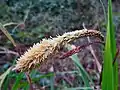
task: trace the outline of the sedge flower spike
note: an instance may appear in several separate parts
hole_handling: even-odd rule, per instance
[[[58,36],[54,38],[48,39],[44,39],[39,43],[33,45],[33,47],[31,47],[23,54],[25,55],[21,55],[21,56],[16,62],[16,64],[14,68],[13,69],[13,70],[17,70],[21,72],[25,71],[29,71],[36,68],[44,63],[48,61],[46,60],[50,60],[50,56],[55,55],[58,51],[59,53],[59,49],[62,47],[63,47],[70,42],[71,42],[77,39],[82,37],[93,36],[100,38],[102,41],[104,37],[102,36],[104,35],[100,34],[102,33],[96,30],[88,30],[84,29],[82,30],[78,30],[66,33],[65,32],[62,36]]]

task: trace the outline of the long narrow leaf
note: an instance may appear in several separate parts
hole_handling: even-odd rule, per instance
[[[5,80],[7,76],[10,72],[12,67],[11,66],[8,70],[7,68],[7,71],[3,73],[0,77],[0,90],[1,90],[1,88],[3,84],[3,83]]]
[[[104,59],[103,71],[102,80],[102,90],[117,90],[118,86],[118,72],[117,68],[118,68],[117,62],[116,61],[114,67],[112,63],[113,62],[116,52],[116,48],[115,33],[113,24],[112,15],[112,4],[111,0],[107,0],[109,1],[108,4],[108,18],[107,29],[106,42],[105,46]]]
[[[7,37],[12,43],[15,47],[16,45],[16,44],[14,40],[9,33],[4,26],[0,23],[0,29]]]
[[[22,79],[24,75],[24,73],[19,73],[18,77],[17,77],[15,82],[12,88],[12,90],[18,90],[20,82]]]
[[[74,62],[75,64],[78,68],[81,75],[81,79],[82,78],[85,85],[85,87],[90,87],[90,85],[89,81],[94,85],[93,81],[92,80],[88,74],[83,67],[79,62],[79,59],[77,55],[75,54],[71,56],[71,58]],[[68,49],[71,50],[71,46],[69,45],[68,44]],[[87,89],[86,88],[86,90],[87,90]]]

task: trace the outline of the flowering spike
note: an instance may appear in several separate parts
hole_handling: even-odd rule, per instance
[[[104,37],[103,36],[101,33],[101,32],[94,30],[88,30],[84,29],[82,30],[78,30],[66,33],[61,36],[56,36],[58,37],[48,39],[44,39],[41,41],[39,42],[41,43],[34,44],[32,48],[31,46],[27,51],[28,52],[23,53],[25,54],[21,56],[16,62],[17,63],[13,69],[13,70],[17,70],[21,72],[24,71],[30,71],[32,69],[36,68],[40,65],[42,65],[42,63],[46,63],[49,59],[50,61],[50,56],[54,55],[58,52],[60,48],[64,46],[64,45],[69,43],[70,42],[74,41],[74,40],[82,37],[93,36],[97,37],[103,40]]]

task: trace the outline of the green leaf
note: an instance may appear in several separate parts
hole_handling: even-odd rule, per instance
[[[0,89],[1,89],[4,82],[7,76],[10,72],[12,67],[11,66],[8,70],[7,68],[7,71],[3,73],[0,77]]]
[[[108,5],[108,18],[107,29],[106,42],[105,46],[104,59],[103,71],[102,78],[102,90],[117,90],[118,86],[118,64],[116,61],[114,66],[112,63],[113,62],[116,52],[116,48],[115,33],[113,24],[112,13],[112,4],[111,0],[109,0]]]
[[[16,78],[16,80],[12,88],[12,90],[18,90],[19,88],[20,81],[23,79],[24,73],[19,73]]]
[[[78,87],[74,88],[64,88],[64,90],[93,90],[93,88],[89,87]]]
[[[81,64],[80,62],[79,64],[79,59],[77,55],[78,54],[75,54],[71,56],[71,58],[75,64],[78,68],[81,78],[82,78],[85,85],[83,86],[88,87],[90,87],[90,81],[94,86],[94,84],[91,78],[90,77]],[[71,46],[70,45],[67,47],[70,51],[71,50]],[[87,89],[86,88],[86,90],[87,90]]]

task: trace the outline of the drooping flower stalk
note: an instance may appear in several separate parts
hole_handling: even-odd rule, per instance
[[[60,58],[60,59],[64,59],[68,57],[73,55],[74,54],[79,52],[83,50],[81,49],[83,49],[93,44],[100,44],[98,43],[105,44],[103,42],[99,41],[96,41],[89,43],[79,46],[78,46],[74,49],[71,50],[67,52],[64,53],[66,54],[63,54]]]
[[[50,57],[54,55],[58,52],[60,51],[58,50],[62,47],[63,47],[70,42],[71,42],[79,38],[90,36],[94,36],[100,38],[102,41],[104,38],[102,34],[100,34],[102,33],[96,30],[88,30],[84,29],[82,30],[78,30],[66,33],[61,36],[58,36],[54,38],[47,39],[43,39],[40,43],[34,44],[33,47],[29,47],[31,48],[27,50],[24,55],[23,55],[18,59],[16,63],[17,63],[13,69],[13,70],[17,70],[21,72],[24,71],[30,71],[32,69],[36,68],[41,65],[41,64],[47,62],[45,61],[50,60]]]

